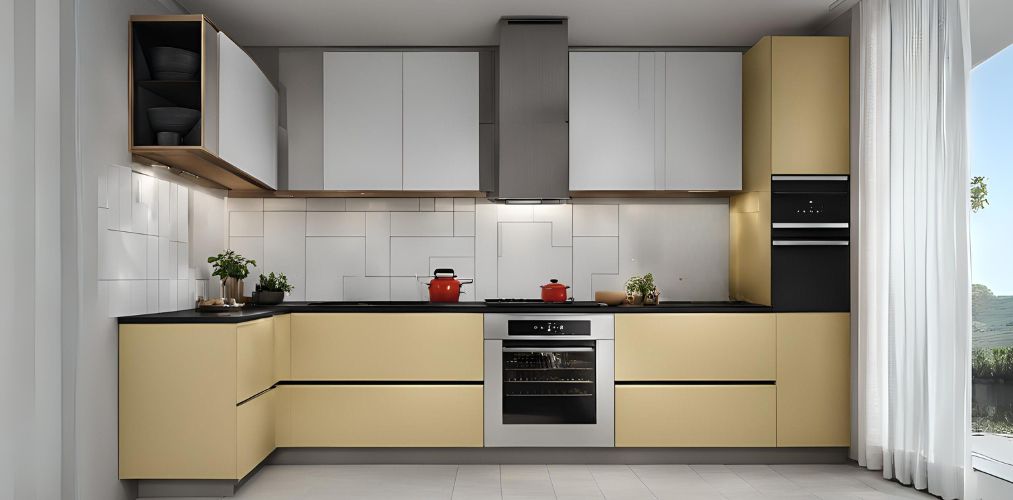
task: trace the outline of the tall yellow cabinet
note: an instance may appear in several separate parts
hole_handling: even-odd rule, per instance
[[[848,37],[773,36],[762,39],[743,56],[743,192],[730,198],[730,236],[729,273],[731,297],[759,304],[770,305],[770,262],[771,228],[770,184],[772,175],[848,175],[850,171],[850,47]]]

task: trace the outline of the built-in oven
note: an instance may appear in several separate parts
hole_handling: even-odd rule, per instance
[[[485,314],[485,445],[494,447],[525,446],[569,447],[574,446],[614,446],[614,322],[612,314]]]
[[[772,240],[771,263],[772,307],[777,311],[848,311],[850,307],[850,193],[848,176],[800,175],[777,175],[772,177],[771,191]]]

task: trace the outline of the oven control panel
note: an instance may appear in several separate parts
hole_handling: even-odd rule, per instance
[[[548,335],[557,336],[589,336],[591,333],[591,322],[586,320],[510,320],[508,323],[508,335],[513,336],[544,336]]]

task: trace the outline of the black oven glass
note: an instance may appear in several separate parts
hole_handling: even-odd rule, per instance
[[[503,341],[502,364],[503,424],[596,424],[596,378],[595,341]]]
[[[588,320],[509,320],[507,326],[509,336],[543,336],[547,335],[570,336],[590,336],[591,332],[591,322]]]

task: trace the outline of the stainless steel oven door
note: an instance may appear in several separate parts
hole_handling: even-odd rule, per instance
[[[485,340],[485,354],[485,445],[491,447],[582,447],[614,447],[614,340],[535,340],[530,338],[526,340]]]

